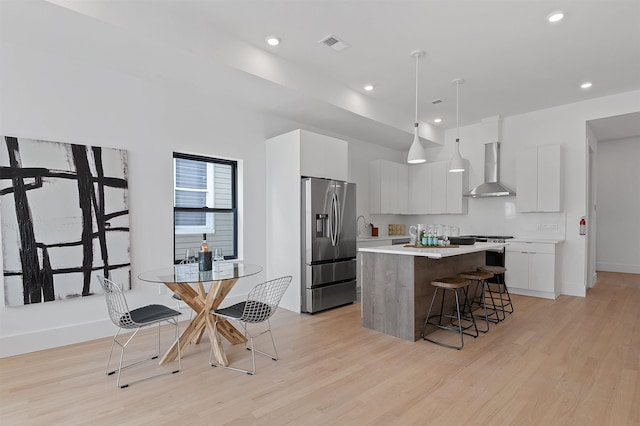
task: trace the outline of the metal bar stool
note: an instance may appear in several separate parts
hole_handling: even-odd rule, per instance
[[[464,346],[464,334],[474,337],[479,336],[474,317],[470,316],[470,324],[466,326],[462,326],[462,313],[468,301],[468,288],[471,281],[457,277],[446,277],[432,281],[431,284],[435,289],[426,319],[421,332],[421,337],[425,340],[442,346],[459,350]],[[460,346],[451,345],[446,343],[437,341],[427,337],[425,333],[427,325],[432,325],[440,329],[458,333],[460,336]],[[444,314],[444,302],[446,291],[453,291],[455,295],[455,299],[456,305],[455,312],[449,315]],[[440,313],[432,315],[433,307],[439,292],[441,292]],[[443,326],[443,318],[457,320],[457,324],[450,323]],[[460,308],[460,298],[462,294],[464,296],[463,309]],[[475,329],[475,334],[465,331],[471,328]],[[437,323],[430,320],[438,318]]]
[[[498,317],[500,321],[504,320],[506,317],[506,313],[513,314],[514,309],[507,286],[504,279],[504,274],[507,269],[502,266],[486,265],[478,268],[479,271],[485,271],[493,273],[495,275],[497,282],[487,282],[488,290],[497,313],[502,314],[502,318]],[[500,305],[495,304],[496,298]]]
[[[486,325],[486,329],[478,331],[485,333],[489,331],[490,325],[489,327],[490,322],[499,322],[498,313],[495,307],[495,304],[492,298],[492,307],[488,307],[486,299],[488,288],[488,279],[492,278],[495,274],[485,271],[472,271],[459,274],[458,277],[469,280],[475,284],[472,291],[471,301],[469,304],[469,310],[463,314],[476,318],[484,319]],[[476,306],[481,308],[485,314],[482,315],[474,314],[474,309]],[[489,317],[495,315],[495,320]],[[492,312],[488,313],[490,309]]]

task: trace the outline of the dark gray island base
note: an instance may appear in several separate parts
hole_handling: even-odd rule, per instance
[[[378,250],[372,248],[359,250],[362,254],[361,275],[363,326],[387,334],[411,341],[415,341],[421,338],[420,334],[435,290],[430,284],[433,279],[456,275],[461,272],[472,271],[485,264],[485,249],[459,254],[446,254],[439,258],[428,257],[424,255],[413,255],[408,252],[393,254],[393,250]],[[455,307],[455,299],[452,297],[445,299],[445,310]],[[426,330],[426,334],[433,332],[436,328],[431,326]],[[436,312],[440,312],[439,303],[434,308]]]

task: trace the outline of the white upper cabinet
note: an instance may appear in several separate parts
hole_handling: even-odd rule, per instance
[[[431,213],[432,187],[432,163],[424,163],[418,165],[408,166],[409,176],[409,189],[408,194],[409,214],[427,214]]]
[[[398,188],[398,213],[408,213],[409,209],[409,194],[408,190],[409,186],[409,167],[398,163],[397,171],[398,177],[397,176]]]
[[[370,214],[406,214],[408,211],[408,169],[406,165],[383,160],[375,160],[370,163]]]
[[[547,212],[557,212],[561,211],[561,147],[558,145],[539,147],[538,150],[538,211]]]
[[[301,176],[305,176],[332,179],[344,181],[348,181],[348,142],[327,136],[318,134],[303,130],[300,130],[300,172]]]
[[[516,207],[518,212],[561,212],[561,145],[551,145],[525,150],[518,153],[516,161],[517,173]]]
[[[447,213],[452,214],[466,214],[468,211],[468,198],[463,195],[468,189],[467,172],[459,172],[453,173],[448,171],[445,162],[445,169],[447,186],[446,195],[446,205]]]
[[[464,173],[449,173],[444,161],[409,166],[384,160],[375,160],[370,163],[370,214],[428,214],[467,213],[467,200],[463,198],[464,184]]]
[[[432,203],[431,214],[442,214],[447,213],[447,176],[448,172],[446,166],[446,162],[442,161],[432,163]]]

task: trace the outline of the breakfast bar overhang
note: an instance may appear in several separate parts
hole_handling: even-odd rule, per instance
[[[469,246],[424,248],[406,247],[396,245],[364,248],[360,248],[361,257],[361,285],[363,326],[387,334],[411,341],[418,340],[424,323],[434,290],[430,283],[435,279],[455,275],[468,271],[474,271],[479,267],[485,265],[485,251],[504,249],[505,243],[477,243]],[[453,305],[453,301],[446,301],[445,305]],[[426,330],[427,334],[433,330]]]

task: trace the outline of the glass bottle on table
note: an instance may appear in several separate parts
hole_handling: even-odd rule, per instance
[[[201,244],[201,249],[200,251],[204,252],[208,252],[209,250],[209,248],[206,239],[206,234],[203,234],[203,240]]]

